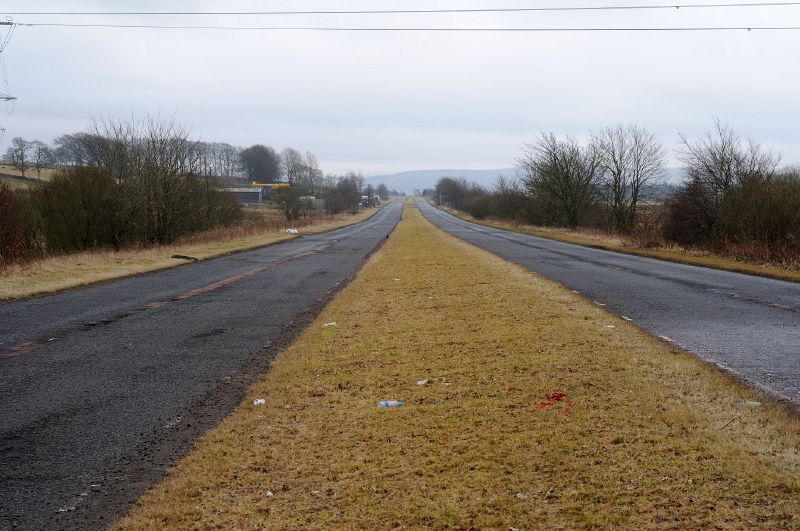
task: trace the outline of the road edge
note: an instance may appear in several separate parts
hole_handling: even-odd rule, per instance
[[[72,286],[51,290],[44,291],[24,296],[5,299],[0,299],[0,306],[10,303],[31,300],[36,298],[49,296],[86,288],[92,286],[97,286],[125,279],[138,277],[170,270],[181,267],[241,253],[265,248],[295,240],[307,236],[327,233],[347,227],[354,226],[368,221],[385,207],[377,208],[365,219],[333,228],[316,231],[310,231],[303,234],[293,235],[271,242],[218,253],[189,262],[182,262],[150,270],[125,274],[116,277],[94,281],[90,281]],[[387,201],[386,205],[391,204]]]
[[[679,256],[671,257],[658,256],[647,252],[631,248],[618,248],[601,244],[582,244],[554,237],[537,234],[531,234],[523,230],[512,227],[499,227],[477,219],[467,219],[463,216],[464,212],[454,209],[446,209],[432,203],[427,197],[423,199],[434,208],[451,215],[463,221],[490,228],[523,235],[589,248],[672,263],[741,274],[795,283],[800,283],[800,272],[795,276],[788,274],[772,273],[765,271],[754,271],[744,267],[739,268],[735,266],[725,267],[695,262],[689,258],[683,259]],[[724,257],[717,257],[724,260]]]
[[[101,487],[72,512],[64,513],[53,519],[59,528],[108,528],[128,513],[142,495],[166,477],[170,468],[190,451],[198,438],[218,425],[242,402],[249,388],[269,371],[272,360],[291,345],[308,327],[326,306],[346,287],[353,281],[375,253],[379,252],[403,218],[403,212],[388,232],[359,262],[356,267],[325,296],[281,325],[280,331],[251,354],[242,364],[239,372],[234,379],[221,382],[196,405],[180,418],[180,426],[166,432],[166,436],[150,445],[147,455],[140,451],[136,458],[121,462],[117,468],[108,472],[115,477],[125,478],[125,483],[120,482],[115,489]]]
[[[800,404],[793,401],[788,397],[753,380],[725,365],[708,359],[697,353],[667,338],[660,336],[645,328],[634,320],[625,320],[631,325],[655,340],[667,346],[673,353],[691,357],[716,372],[755,391],[764,397],[765,401],[770,401],[783,408],[791,414],[800,418]],[[524,268],[530,272],[557,284],[575,296],[590,303],[594,302],[581,293],[577,293],[570,289],[562,283],[529,269]],[[499,259],[517,266],[523,266],[485,249],[459,238],[460,241],[492,254]],[[616,319],[623,319],[621,315],[616,314],[605,308],[598,309]],[[504,230],[497,227],[474,222],[455,216],[463,221],[490,228]],[[430,206],[448,214],[453,215],[452,213],[440,208],[427,201]],[[574,245],[580,245],[570,242],[565,242],[551,238],[544,238],[563,243],[570,243]],[[521,234],[530,235],[522,232],[508,231]],[[599,247],[600,250],[613,251]],[[594,247],[583,245],[582,247]]]

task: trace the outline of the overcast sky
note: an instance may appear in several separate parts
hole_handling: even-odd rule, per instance
[[[715,116],[727,121],[738,131],[783,152],[785,162],[800,162],[800,31],[617,33],[397,33],[184,30],[18,27],[3,54],[11,93],[19,98],[0,118],[7,131],[0,146],[3,153],[13,136],[49,141],[60,134],[84,129],[92,118],[122,118],[161,114],[190,127],[196,138],[242,145],[261,143],[280,149],[286,146],[316,152],[326,173],[354,169],[369,174],[433,168],[491,169],[512,166],[523,142],[533,140],[540,130],[583,136],[591,130],[619,122],[636,122],[656,133],[668,147],[676,144],[680,130],[692,138],[710,127]],[[551,13],[321,16],[206,16],[137,17],[13,15],[16,22],[91,22],[229,25],[399,27],[403,26],[492,27],[729,26],[800,25],[800,6],[790,7]],[[222,2],[3,1],[5,12],[31,10],[236,10],[508,7],[655,4],[659,1],[421,0],[234,1]]]

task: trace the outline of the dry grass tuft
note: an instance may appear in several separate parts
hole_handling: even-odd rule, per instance
[[[230,227],[222,227],[186,237],[169,245],[124,249],[119,251],[99,250],[47,257],[20,264],[0,267],[0,301],[33,296],[167,268],[185,264],[184,260],[172,258],[173,255],[187,255],[203,260],[234,252],[297,238],[285,232],[287,225],[274,209],[247,209],[245,223]],[[341,214],[331,217],[320,217],[291,224],[292,227],[302,227],[301,235],[330,230],[365,220],[374,214],[378,209],[365,209],[356,214]]]
[[[752,409],[737,408],[737,401],[763,398],[688,356],[679,353],[553,283],[434,229],[411,205],[396,231],[350,286],[337,297],[294,345],[278,357],[264,380],[252,388],[243,404],[178,464],[167,480],[145,495],[131,514],[116,525],[120,529],[205,528],[365,528],[434,527],[438,528],[625,527],[629,528],[800,527],[800,430],[796,419],[774,404]],[[381,409],[375,405],[383,399],[405,399],[403,408]],[[254,398],[266,398],[266,406],[253,406]]]

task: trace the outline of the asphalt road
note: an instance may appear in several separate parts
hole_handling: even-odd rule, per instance
[[[466,241],[560,283],[616,314],[632,320],[640,327],[715,364],[778,398],[789,401],[796,408],[800,401],[800,284],[729,272],[650,259],[568,244],[469,223],[433,207],[419,198],[417,203],[426,218],[438,227]]]
[[[290,343],[339,288],[343,286],[373,250],[384,241],[400,218],[401,201],[394,201],[366,222],[330,232],[180,267],[77,290],[0,305],[0,528],[51,529],[104,527],[129,508],[143,491],[163,476],[166,467],[187,451],[196,437],[215,424],[240,402],[246,387],[266,371],[272,357]]]

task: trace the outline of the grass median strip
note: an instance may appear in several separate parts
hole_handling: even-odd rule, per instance
[[[0,268],[0,301],[10,300],[44,294],[143,273],[171,268],[191,261],[209,259],[240,251],[286,241],[298,237],[283,230],[255,230],[251,228],[234,226],[215,229],[185,238],[172,244],[142,248],[123,249],[119,251],[105,250],[89,251],[42,258],[27,263]],[[300,235],[331,230],[363,221],[375,214],[377,209],[361,209],[357,214],[346,213],[320,219],[300,228]]]
[[[800,430],[797,419],[777,405],[738,407],[737,402],[765,402],[762,397],[689,356],[679,353],[559,286],[433,228],[410,203],[397,230],[351,284],[339,294],[295,344],[276,358],[270,371],[235,412],[202,439],[161,484],[146,494],[117,528],[377,528],[412,527],[499,528],[623,526],[634,527],[694,527],[716,525],[739,527],[800,527]],[[404,400],[403,407],[377,407],[382,400]]]

